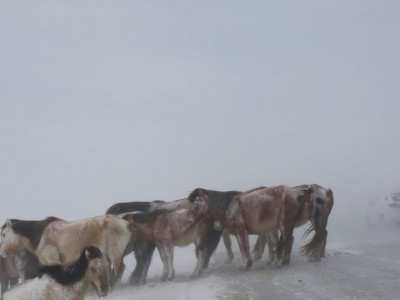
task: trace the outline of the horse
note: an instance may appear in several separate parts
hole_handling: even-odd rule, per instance
[[[23,281],[31,279],[37,277],[39,268],[39,262],[36,256],[22,247],[14,253],[6,258],[0,257],[0,270],[1,292],[1,299],[2,299],[4,292],[10,287],[18,283],[19,280]]]
[[[76,221],[70,222],[53,217],[49,217],[43,220],[37,221],[28,221],[13,219],[6,221],[1,230],[0,254],[4,257],[11,254],[19,247],[24,247],[36,255],[42,265],[62,264],[65,265],[73,263],[80,255],[82,249],[91,245],[95,246],[101,250],[111,261],[113,267],[112,278],[112,287],[119,283],[125,268],[123,261],[123,255],[131,236],[128,226],[128,222],[116,216],[111,215],[107,215]]]
[[[134,238],[154,241],[160,254],[161,259],[163,263],[163,272],[161,278],[162,282],[167,279],[172,280],[175,274],[173,263],[174,255],[174,246],[186,246],[194,242],[196,249],[197,265],[190,278],[197,278],[208,265],[210,258],[218,244],[222,232],[214,229],[214,222],[208,215],[193,224],[189,224],[187,221],[189,210],[189,203],[187,199],[182,199],[161,205],[158,209],[148,213],[138,213],[128,214],[123,217],[130,222],[130,227]]]
[[[334,203],[333,194],[332,190],[324,188],[316,184],[309,185],[302,185],[291,188],[297,193],[306,195],[303,201],[303,208],[295,224],[295,227],[299,227],[310,221],[310,225],[303,236],[308,236],[313,231],[315,231],[314,235],[305,246],[301,247],[301,254],[309,257],[309,261],[320,261],[325,255],[325,250],[328,231],[326,230],[328,219]],[[255,260],[258,260],[262,257],[267,237],[260,235],[257,240],[253,250]]]
[[[242,270],[248,270],[252,264],[249,251],[248,234],[266,234],[278,228],[281,234],[281,238],[278,244],[276,253],[281,254],[276,258],[282,266],[290,263],[290,257],[293,240],[293,229],[300,210],[301,204],[300,200],[290,187],[281,185],[275,187],[258,189],[248,192],[242,192],[234,191],[224,192],[214,191],[198,188],[193,191],[189,196],[189,200],[191,204],[188,222],[192,223],[206,214],[210,214],[217,222],[221,224],[226,232],[236,236],[242,256],[243,260]]]
[[[66,299],[75,300],[83,300],[88,292],[94,287],[99,297],[108,295],[110,288],[110,278],[108,261],[98,248],[93,246],[83,248],[78,259],[72,264],[68,266],[58,264],[54,265],[43,266],[39,269],[40,274],[39,278],[29,280],[12,287],[4,295],[4,300],[18,299],[31,300],[39,300],[43,299],[62,300]]]
[[[136,262],[136,266],[129,279],[129,283],[132,285],[141,284],[145,284],[149,267],[151,262],[152,256],[156,246],[153,241],[143,240],[135,240],[131,239],[125,251],[124,256],[128,255],[133,251],[135,256]],[[165,202],[161,200],[156,200],[151,202],[125,202],[117,203],[111,206],[106,212],[106,214],[120,215],[125,213],[138,211],[147,212],[152,211]]]

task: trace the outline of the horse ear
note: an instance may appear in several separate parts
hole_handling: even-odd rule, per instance
[[[12,227],[12,223],[10,219],[7,219],[5,225],[7,227]]]

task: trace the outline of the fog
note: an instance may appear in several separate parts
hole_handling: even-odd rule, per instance
[[[71,220],[100,215],[114,202],[129,201],[172,200],[182,198],[196,187],[220,190],[244,190],[263,185],[317,183],[334,191],[335,202],[330,221],[330,236],[341,236],[334,228],[344,222],[361,220],[364,204],[387,192],[399,191],[400,115],[399,91],[400,65],[400,38],[398,34],[400,5],[397,1],[287,1],[96,1],[4,1],[0,2],[0,166],[0,218],[40,219],[52,215]]]

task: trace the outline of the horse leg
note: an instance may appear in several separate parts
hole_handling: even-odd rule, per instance
[[[159,251],[160,257],[162,261],[163,265],[163,270],[161,278],[161,281],[165,281],[167,279],[169,271],[168,269],[169,269],[168,259],[165,247],[164,248],[164,244],[160,243],[158,243],[156,244]]]
[[[172,243],[168,243],[166,246],[166,250],[168,266],[168,280],[172,280],[175,274],[175,272],[173,264],[174,254],[174,246]]]
[[[130,277],[129,282],[131,285],[142,284],[146,283],[147,274],[150,264],[153,253],[156,246],[155,246],[154,242],[148,241],[139,241],[133,244],[134,253],[136,260],[136,266],[133,272]]]
[[[291,260],[291,253],[294,239],[293,235],[291,235],[287,237],[285,242],[284,249],[283,258],[281,262],[282,265],[289,265]]]
[[[191,279],[198,277],[201,273],[207,260],[207,248],[205,247],[200,248],[200,245],[196,244],[196,252],[197,262],[196,267],[192,275],[191,274]]]
[[[145,284],[146,282],[148,272],[152,258],[154,251],[156,247],[155,243],[152,241],[147,241],[145,253],[146,253],[146,255],[142,257],[142,263],[143,265],[142,272],[141,274],[139,283],[141,284]]]
[[[134,254],[136,262],[136,266],[129,279],[129,283],[130,285],[134,285],[138,284],[141,275],[143,271],[143,261],[140,254],[139,254],[135,249]]]
[[[226,231],[223,231],[222,235],[224,244],[227,251],[227,254],[228,256],[225,262],[229,264],[232,262],[233,258],[232,246],[230,236]]]
[[[8,288],[9,280],[6,274],[5,275],[5,271],[6,270],[2,269],[0,274],[1,278],[1,299],[3,299],[3,295]]]
[[[260,260],[263,254],[267,240],[267,236],[265,235],[259,235],[254,246],[253,251],[252,249],[251,256],[253,261],[257,261]]]
[[[242,256],[243,261],[243,265],[241,269],[245,271],[249,269],[252,265],[252,261],[250,257],[249,249],[248,236],[247,231],[244,229],[238,229],[240,230],[236,230],[235,235],[237,239],[238,243]]]
[[[268,252],[269,250],[268,256],[268,258],[267,265],[273,266],[276,261],[276,251],[277,245],[279,238],[279,233],[277,229],[275,229],[268,233],[267,238]]]

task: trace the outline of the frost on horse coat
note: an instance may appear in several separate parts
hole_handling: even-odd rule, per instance
[[[208,217],[203,218],[194,224],[187,223],[189,203],[187,199],[182,199],[161,205],[157,210],[146,214],[142,213],[129,214],[124,217],[131,222],[131,228],[133,235],[136,239],[150,240],[155,242],[159,251],[163,264],[163,269],[162,280],[173,278],[175,273],[173,265],[174,250],[174,246],[186,246],[194,242],[196,247],[197,265],[191,277],[197,277],[208,264],[209,259],[217,246],[220,238],[221,232],[214,229],[214,222]]]
[[[53,217],[40,221],[7,220],[5,224],[2,228],[2,239],[0,245],[0,252],[4,257],[10,254],[20,247],[24,247],[35,254],[42,265],[62,264],[67,265],[73,263],[80,255],[82,249],[91,245],[95,246],[108,256],[112,263],[114,268],[113,283],[120,280],[125,267],[123,264],[123,255],[130,238],[131,234],[128,228],[128,222],[116,216],[108,215],[70,222],[59,219]]]
[[[243,259],[243,269],[247,269],[251,267],[252,263],[249,252],[248,234],[267,234],[276,228],[281,232],[282,238],[281,246],[284,250],[282,263],[286,264],[290,258],[291,249],[293,242],[293,236],[292,234],[294,225],[300,205],[296,196],[290,188],[286,186],[275,186],[277,187],[257,189],[246,193],[233,191],[229,192],[221,192],[202,189],[196,189],[188,196],[191,203],[191,214],[188,221],[193,221],[208,213],[217,221],[222,225],[225,231],[236,236]]]
[[[98,248],[91,246],[83,249],[78,260],[69,266],[57,265],[45,266],[40,269],[41,277],[37,278],[22,283],[13,287],[4,294],[4,300],[10,300],[14,299],[25,300],[56,300],[60,299],[83,300],[86,294],[94,287],[99,297],[107,295],[110,289],[109,265],[107,260]]]

